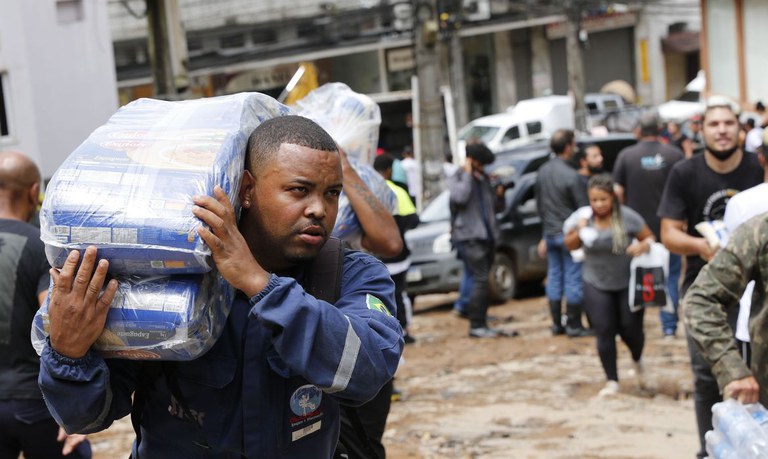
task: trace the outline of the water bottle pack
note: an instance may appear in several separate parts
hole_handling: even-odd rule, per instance
[[[742,404],[736,400],[730,399],[714,405],[712,409],[714,430],[708,432],[705,436],[707,453],[711,459],[751,459],[768,458],[768,410],[759,403],[747,405]]]

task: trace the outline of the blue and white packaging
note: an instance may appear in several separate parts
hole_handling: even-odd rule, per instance
[[[168,360],[185,361],[199,357],[210,349],[223,331],[235,294],[234,290],[215,270],[202,275],[155,277],[142,277],[132,276],[117,278],[119,287],[108,313],[104,330],[93,347],[105,357],[139,360]],[[35,315],[31,335],[34,348],[40,355],[49,332],[49,305],[47,300]]]
[[[106,124],[98,128],[65,160],[50,181],[40,213],[41,235],[50,264],[61,268],[69,251],[95,245],[99,250],[99,256],[110,260],[110,274],[162,275],[203,273],[211,270],[210,251],[196,233],[201,221],[192,214],[192,195],[212,195],[214,186],[219,185],[227,194],[233,206],[238,209],[237,195],[242,175],[247,140],[252,130],[265,120],[292,113],[291,109],[265,94],[242,93],[233,95],[172,102],[150,99],[139,99],[119,109]]]

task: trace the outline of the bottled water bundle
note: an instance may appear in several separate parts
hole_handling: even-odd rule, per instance
[[[730,399],[714,405],[712,409],[714,430],[708,432],[705,436],[707,453],[711,459],[751,459],[768,458],[768,410],[759,403],[747,405],[742,404],[736,400]]]

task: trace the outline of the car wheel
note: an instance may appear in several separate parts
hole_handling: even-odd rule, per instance
[[[489,277],[490,291],[490,298],[493,303],[501,303],[514,298],[517,290],[517,281],[514,264],[512,260],[507,254],[501,253],[496,253]]]

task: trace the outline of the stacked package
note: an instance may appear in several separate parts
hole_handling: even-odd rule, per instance
[[[51,266],[61,267],[69,251],[95,245],[99,256],[110,261],[110,272],[119,282],[119,295],[111,305],[104,332],[94,347],[108,356],[139,359],[190,360],[200,355],[211,347],[222,331],[234,296],[233,289],[214,271],[209,250],[196,232],[201,223],[192,213],[192,195],[213,195],[213,186],[220,185],[236,210],[248,136],[262,121],[291,113],[290,109],[264,94],[242,93],[234,95],[176,102],[140,99],[123,107],[104,125],[95,130],[64,162],[51,179],[40,214],[41,234]],[[39,353],[48,331],[47,305],[43,305],[33,326],[33,341]]]
[[[379,106],[369,97],[355,92],[342,83],[328,83],[311,92],[297,103],[298,114],[310,118],[326,130],[346,154],[350,164],[367,186],[393,215],[398,212],[397,199],[395,195],[378,172],[371,166],[376,153],[381,119]],[[363,231],[346,195],[343,192],[339,201],[338,215],[332,235],[346,241],[358,241]]]

